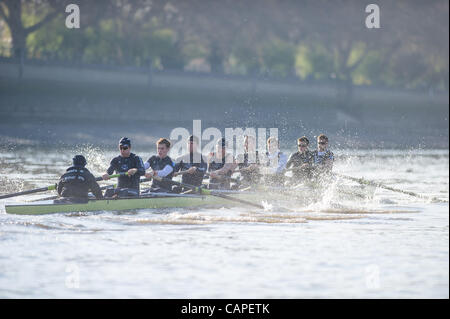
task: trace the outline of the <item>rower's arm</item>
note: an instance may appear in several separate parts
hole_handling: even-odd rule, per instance
[[[117,167],[116,163],[115,158],[111,160],[109,168],[107,169],[107,173],[108,175],[112,175],[116,169],[116,165]]]
[[[202,161],[200,165],[200,167],[197,167],[197,171],[199,171],[203,173],[206,173],[207,171],[208,166],[206,162]]]
[[[58,195],[61,195],[62,187],[63,186],[62,183],[62,179],[60,179],[57,184],[57,191]]]
[[[286,168],[288,169],[292,166],[293,166],[295,156],[293,155],[296,153],[292,153],[294,154],[291,154],[286,164]]]
[[[331,172],[333,167],[334,159],[334,155],[331,151],[329,157],[325,159],[325,163],[324,163],[327,170],[327,171]]]
[[[161,177],[165,177],[172,173],[173,171],[173,167],[171,165],[167,165],[161,170],[155,172],[157,172],[157,176]]]
[[[207,171],[207,164],[203,162],[199,167],[195,167],[195,172],[193,173],[198,174],[204,175]]]
[[[275,173],[281,173],[286,169],[287,161],[287,156],[285,154],[281,154],[279,160],[278,159],[278,164],[276,168]]]
[[[92,176],[90,185],[90,189],[91,191],[97,199],[102,199],[103,197],[103,195],[99,185],[98,184],[95,180],[96,179]]]
[[[174,167],[174,172],[178,172],[182,169],[183,165],[183,161],[182,160],[180,161],[176,161],[176,163]]]
[[[227,157],[227,161],[221,169],[214,171],[217,174],[222,175],[226,175],[228,172],[233,171],[237,168],[239,164],[237,163],[236,162],[234,158],[230,155],[228,156]]]
[[[231,163],[226,163],[222,168],[216,171],[217,174],[221,175],[225,175],[230,171],[234,171],[234,170],[237,166],[237,164]]]
[[[145,169],[146,171],[145,165],[142,160],[138,155],[137,157],[136,166],[137,170],[136,175],[139,176],[144,176],[145,174]]]
[[[180,161],[176,163],[173,170],[174,171],[174,175],[172,176],[176,176],[180,175],[183,164],[183,163],[184,162]]]

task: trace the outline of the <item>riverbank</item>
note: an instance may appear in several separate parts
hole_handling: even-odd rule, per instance
[[[138,145],[148,147],[160,136],[168,136],[175,127],[184,127],[191,131],[193,119],[201,119],[203,128],[216,127],[221,130],[227,127],[278,128],[283,147],[289,148],[299,136],[308,135],[311,139],[321,133],[328,134],[337,148],[448,148],[448,95],[364,88],[355,87],[353,103],[358,107],[353,114],[336,107],[336,90],[328,85],[267,81],[249,81],[245,79],[183,74],[153,74],[150,81],[148,75],[133,71],[114,72],[105,70],[90,70],[65,67],[25,65],[22,81],[17,80],[17,66],[0,63],[0,143],[10,145],[58,145],[88,143],[99,146],[115,145],[120,136],[127,135],[134,139]]]

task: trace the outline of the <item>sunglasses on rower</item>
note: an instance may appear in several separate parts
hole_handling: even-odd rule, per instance
[[[120,150],[126,150],[130,147],[127,146],[120,146]]]

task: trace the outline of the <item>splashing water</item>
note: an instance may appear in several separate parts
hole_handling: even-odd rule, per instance
[[[87,166],[90,167],[91,172],[105,172],[109,166],[111,159],[107,157],[102,149],[94,146],[90,144],[85,144],[83,145],[77,145],[74,149],[74,154],[80,154],[85,156],[87,162]]]

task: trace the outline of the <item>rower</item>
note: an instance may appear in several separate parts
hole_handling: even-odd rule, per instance
[[[109,168],[107,169],[107,173],[102,176],[103,180],[108,180],[110,175],[115,171],[117,173],[122,173],[126,172],[127,174],[118,178],[118,187],[114,189],[108,189],[105,193],[105,197],[132,197],[139,196],[140,182],[140,176],[145,175],[145,169],[141,158],[133,153],[131,153],[131,141],[126,137],[120,138],[119,145],[120,155],[111,160]]]
[[[102,199],[103,197],[101,190],[95,178],[85,166],[87,163],[85,157],[81,155],[76,155],[73,159],[73,165],[66,170],[65,174],[62,175],[57,185],[57,191],[60,196],[72,202],[87,202],[89,190],[91,191],[97,199]]]
[[[145,176],[147,178],[151,178],[155,176],[171,180],[173,176],[175,163],[172,160],[168,155],[168,153],[170,150],[171,144],[169,140],[164,138],[160,138],[156,143],[157,149],[157,154],[149,158],[144,164],[145,170],[151,168],[151,171],[146,173]],[[153,179],[151,187],[150,192],[172,192],[172,184],[165,181],[160,181]]]
[[[313,173],[315,177],[324,176],[329,176],[332,171],[334,159],[334,155],[328,148],[328,138],[325,134],[320,134],[317,138],[317,150],[312,152],[313,160],[312,165],[313,163]]]
[[[208,172],[210,173],[209,188],[212,189],[231,189],[231,176],[234,170],[237,166],[233,157],[231,154],[226,153],[227,144],[224,137],[216,141],[216,152],[209,153],[208,164]]]
[[[242,185],[248,186],[253,185],[257,185],[259,182],[261,177],[260,170],[260,160],[258,152],[256,149],[256,140],[254,136],[244,135],[244,154],[238,155],[237,160],[239,167],[239,171],[241,175],[242,180],[241,181]]]
[[[187,144],[189,152],[188,153],[177,158],[175,162],[174,172],[174,176],[182,175],[182,183],[194,186],[201,186],[203,181],[204,176],[207,170],[207,163],[204,159],[201,153],[197,152],[198,142],[198,138],[192,135],[188,139]],[[174,192],[180,192],[184,190],[180,186],[172,188]]]
[[[311,174],[313,158],[312,152],[308,150],[309,142],[308,137],[304,136],[297,139],[298,151],[294,153],[290,156],[286,165],[287,170],[292,168],[293,174],[293,179],[297,182],[308,180],[311,178]]]
[[[279,142],[277,138],[273,137],[269,137],[267,141],[267,146],[266,159],[266,166],[264,170],[265,175],[265,182],[270,185],[284,185],[284,172],[286,167],[287,159],[287,155],[280,151],[279,146]]]

